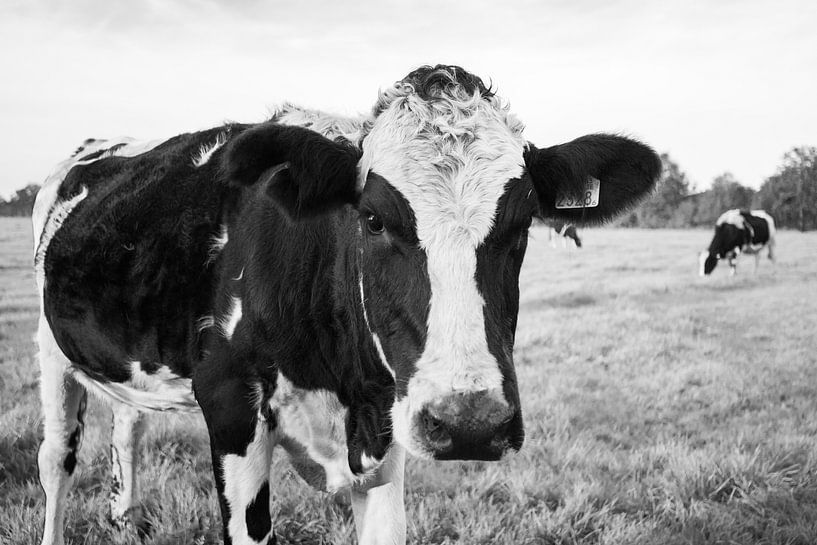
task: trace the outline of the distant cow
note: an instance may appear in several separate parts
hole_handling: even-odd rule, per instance
[[[759,265],[760,253],[764,248],[768,248],[768,257],[774,264],[775,226],[773,218],[762,210],[745,210],[733,209],[725,212],[718,218],[713,239],[708,249],[700,254],[700,276],[709,275],[715,267],[719,259],[727,259],[730,267],[730,274],[734,275],[736,271],[735,259],[742,253],[755,255],[755,273]]]
[[[547,221],[546,223],[549,227],[549,238],[552,247],[556,248],[556,242],[555,235],[562,237],[563,247],[567,247],[567,240],[571,240],[576,248],[581,248],[582,244],[577,229],[574,224],[558,221]]]
[[[598,134],[539,150],[524,138],[521,124],[481,79],[456,66],[421,67],[381,93],[370,115],[346,119],[286,104],[270,121],[254,125],[232,124],[144,144],[127,139],[87,141],[74,157],[61,164],[39,193],[34,214],[36,278],[42,302],[38,333],[45,437],[39,452],[40,479],[46,495],[44,543],[62,543],[64,504],[81,440],[86,390],[114,403],[112,516],[126,523],[138,521],[140,510],[135,485],[141,411],[202,410],[206,421],[226,544],[274,543],[269,507],[271,454],[276,445],[288,451],[296,469],[311,484],[331,491],[350,487],[359,543],[404,543],[403,472],[405,451],[427,459],[496,459],[522,445],[524,433],[512,359],[519,300],[518,279],[532,219],[554,218],[572,222],[600,222],[625,210],[653,188],[662,163],[648,146],[622,137]],[[582,203],[589,183],[601,188],[593,207],[557,208],[557,199]]]

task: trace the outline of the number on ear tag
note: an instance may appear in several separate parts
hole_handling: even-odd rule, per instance
[[[556,201],[556,209],[563,209],[589,208],[598,206],[599,202],[599,198],[600,180],[592,176],[587,179],[582,195],[569,195],[563,194],[558,197]]]

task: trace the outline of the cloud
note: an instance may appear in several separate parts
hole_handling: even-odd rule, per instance
[[[4,191],[44,178],[49,168],[86,137],[131,134],[138,137],[154,137],[206,127],[228,118],[243,121],[262,120],[268,107],[285,100],[345,113],[369,110],[378,88],[391,83],[421,63],[457,63],[492,81],[528,126],[527,137],[544,145],[604,129],[637,135],[669,153],[702,186],[722,171],[731,169],[742,182],[757,185],[773,171],[782,153],[794,145],[810,143],[817,114],[806,106],[817,92],[817,32],[817,4],[805,1],[730,1],[701,4],[678,1],[647,3],[634,0],[515,1],[473,0],[462,2],[371,0],[364,2],[310,1],[301,2],[156,0],[141,2],[28,0],[6,3],[0,10],[0,46],[4,85],[0,87],[0,114],[7,129],[0,137],[0,145],[11,152],[0,155]]]

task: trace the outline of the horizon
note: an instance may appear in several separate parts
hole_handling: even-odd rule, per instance
[[[817,111],[808,107],[817,93],[817,5],[802,0],[730,2],[701,7],[680,2],[641,5],[633,0],[537,3],[527,0],[497,7],[485,0],[456,4],[368,2],[345,6],[323,0],[270,6],[258,0],[235,3],[151,0],[135,10],[123,4],[83,0],[66,7],[54,0],[34,0],[1,7],[0,42],[4,54],[0,64],[8,82],[0,90],[0,108],[4,121],[1,194],[6,197],[30,183],[39,183],[85,139],[125,135],[149,139],[202,129],[230,120],[256,122],[265,119],[274,105],[289,101],[346,115],[369,112],[378,92],[421,64],[456,63],[492,84],[526,126],[526,137],[539,146],[554,145],[594,131],[632,135],[671,157],[687,175],[694,193],[710,188],[713,178],[730,171],[741,184],[756,189],[779,168],[784,154],[796,146],[816,146]]]

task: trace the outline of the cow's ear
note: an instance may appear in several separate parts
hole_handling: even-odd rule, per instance
[[[542,149],[530,145],[525,154],[525,163],[538,197],[541,216],[579,224],[596,224],[612,218],[637,203],[654,188],[662,168],[660,159],[651,148],[635,140],[613,135],[597,134],[582,137],[567,143]]]
[[[313,131],[304,128],[277,124],[271,122],[258,125],[245,131],[232,140],[222,158],[222,170],[231,183],[239,185],[263,184],[268,194],[288,213],[295,218],[312,216],[348,203],[355,203],[358,198],[356,187],[357,164],[361,152],[350,145],[334,142]]]

